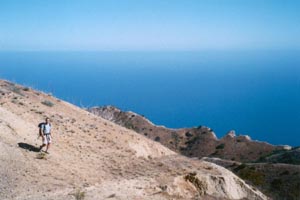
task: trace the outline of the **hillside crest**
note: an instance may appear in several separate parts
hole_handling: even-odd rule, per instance
[[[267,155],[276,150],[289,150],[293,147],[286,145],[273,145],[266,142],[263,142],[252,140],[250,136],[246,135],[236,135],[234,130],[229,131],[224,137],[218,138],[212,129],[205,126],[201,126],[189,128],[172,129],[161,126],[157,126],[145,117],[131,111],[123,111],[113,106],[105,106],[101,107],[94,107],[87,109],[90,112],[120,125],[133,130],[153,140],[158,141],[172,150],[187,156],[190,157],[205,157],[209,156],[214,157],[218,157],[231,160],[247,162],[251,161],[255,161]]]
[[[76,195],[84,194],[85,200],[104,199],[168,199],[267,199],[267,197],[224,168],[208,162],[181,156],[160,144],[130,130],[88,112],[71,104],[44,93],[6,81],[0,79],[0,175],[1,179],[0,186],[0,199],[53,199],[58,200],[75,199]],[[38,160],[36,149],[41,143],[38,133],[37,125],[46,117],[50,117],[53,128],[53,144],[50,150],[50,154]]]

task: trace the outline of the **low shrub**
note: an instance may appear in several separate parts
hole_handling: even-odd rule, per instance
[[[44,106],[45,105],[49,107],[53,107],[54,105],[55,104],[50,101],[46,100],[41,102]]]
[[[77,189],[77,190],[74,195],[75,199],[78,200],[84,200],[85,196],[85,192],[80,190],[81,189]]]
[[[244,164],[242,164],[240,165],[233,170],[236,172],[237,172],[245,168],[247,166]]]
[[[247,168],[247,169],[242,170],[239,174],[239,175],[242,179],[251,181],[254,185],[259,186],[263,185],[265,181],[265,177],[263,173],[258,171],[252,170]]]
[[[16,86],[12,86],[11,89],[11,91],[19,95],[24,96],[24,94],[22,93],[20,88]]]
[[[38,159],[42,159],[46,160],[47,158],[46,157],[46,153],[40,152],[42,153],[37,154],[36,158]]]
[[[194,135],[192,133],[188,132],[186,132],[185,135],[187,137],[192,137]]]
[[[219,145],[215,148],[218,149],[224,149],[225,145],[224,143],[223,143]]]

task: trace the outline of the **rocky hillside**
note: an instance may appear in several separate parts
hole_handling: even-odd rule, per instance
[[[224,167],[230,170],[248,183],[258,188],[270,197],[275,200],[287,199],[296,200],[300,199],[300,168],[299,163],[300,153],[299,148],[292,148],[289,146],[275,146],[264,142],[252,141],[249,136],[238,136],[232,131],[222,138],[218,139],[210,128],[202,126],[194,128],[170,129],[160,126],[156,126],[144,117],[132,112],[124,112],[112,106],[107,106],[103,107],[98,107],[87,109],[93,113],[123,126],[131,129],[153,140],[158,141],[173,150],[189,157],[198,157],[206,161],[211,162]]]
[[[217,164],[226,168],[230,170],[243,179],[248,183],[255,186],[269,196],[274,200],[281,200],[283,199],[296,200],[300,199],[300,165],[285,164],[279,163],[267,163],[263,162],[259,163],[243,163],[216,158],[211,158],[205,157],[201,159],[203,160]]]
[[[284,163],[289,164],[300,165],[300,147],[295,147],[289,150],[281,150],[275,151],[270,154],[260,158],[261,159],[257,161],[259,162],[276,163]]]
[[[192,159],[179,155],[158,143],[151,140],[131,130],[122,127],[52,96],[32,89],[1,80],[0,87],[0,196],[1,200],[11,199],[20,200],[51,199],[55,200],[78,199],[92,200],[97,199],[161,199],[268,199],[256,189],[248,185],[242,180],[228,170],[215,164],[197,159]],[[37,148],[41,142],[38,136],[38,123],[43,121],[46,116],[51,118],[53,130],[53,144],[49,155],[37,152]]]
[[[190,157],[205,157],[209,156],[214,157],[218,157],[224,159],[245,162],[255,161],[270,154],[274,151],[289,149],[292,148],[288,146],[275,146],[264,142],[254,141],[248,136],[236,136],[235,132],[231,131],[221,139],[218,139],[212,129],[202,126],[192,128],[172,129],[166,128],[162,126],[157,126],[144,117],[130,111],[128,112],[124,112],[112,106],[107,106],[103,107],[97,107],[89,108],[88,111],[120,125],[133,130],[151,139],[159,142],[165,146],[177,152]]]

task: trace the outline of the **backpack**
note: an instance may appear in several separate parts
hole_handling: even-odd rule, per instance
[[[46,123],[44,122],[38,124],[39,132],[39,136],[42,136],[43,134]],[[50,126],[51,128],[51,124],[49,124]]]
[[[45,123],[43,122],[38,124],[39,132],[39,136],[42,136],[43,132],[42,128],[44,127]]]

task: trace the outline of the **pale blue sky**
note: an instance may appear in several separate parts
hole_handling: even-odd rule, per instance
[[[219,50],[238,49],[300,49],[300,1],[296,0],[184,0],[131,0],[125,1],[117,0],[27,0],[0,0],[0,50],[114,50],[196,50],[215,49]]]

